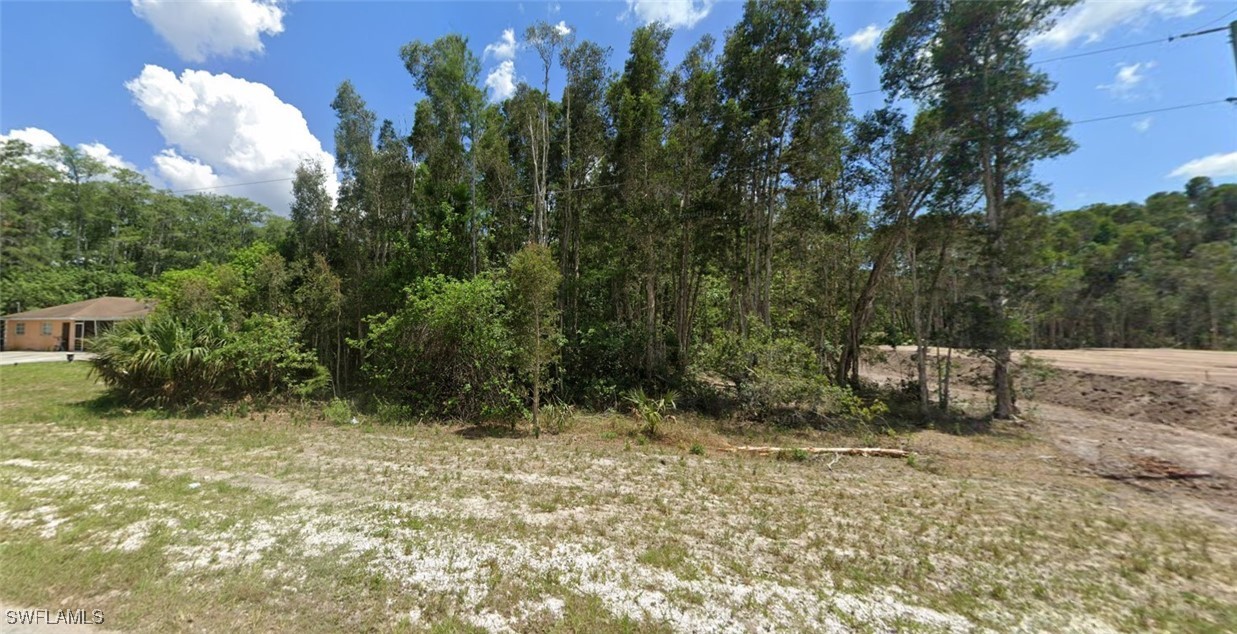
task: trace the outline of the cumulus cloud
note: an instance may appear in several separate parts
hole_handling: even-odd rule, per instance
[[[714,0],[627,0],[628,10],[619,17],[633,15],[643,23],[660,22],[671,28],[691,28],[709,14],[714,4]]]
[[[572,29],[564,21],[560,20],[560,22],[554,26],[559,35],[565,36],[571,33]]]
[[[152,159],[157,173],[165,180],[170,183],[173,189],[182,191],[205,190],[219,187],[225,184],[214,172],[212,168],[195,159],[188,159],[181,156],[173,149],[165,149]]]
[[[1059,49],[1081,39],[1088,43],[1102,40],[1106,34],[1119,27],[1141,27],[1153,19],[1172,19],[1193,16],[1204,8],[1195,0],[1086,0],[1065,13],[1053,28],[1032,38],[1030,42],[1032,46],[1042,46]]]
[[[1152,117],[1148,116],[1136,121],[1132,124],[1133,128],[1140,133],[1144,133],[1148,131],[1152,125],[1153,121]]]
[[[498,60],[508,60],[513,59],[518,47],[513,28],[508,28],[503,30],[499,40],[486,46],[483,52],[483,57],[488,57],[491,55]]]
[[[54,134],[39,128],[29,127],[22,129],[12,130],[7,134],[0,135],[0,144],[12,140],[20,140],[27,143],[37,152],[58,148],[63,144]],[[96,141],[91,143],[81,143],[76,146],[82,153],[100,162],[110,169],[127,169],[137,171],[137,167],[116,154],[104,144]],[[50,163],[59,167],[59,163]]]
[[[137,171],[136,166],[117,155],[109,148],[104,144],[97,142],[87,143],[79,144],[78,147],[84,154],[100,162],[112,170],[127,169]]]
[[[0,135],[0,143],[4,143],[12,140],[20,140],[30,145],[36,151],[42,151],[47,149],[58,148],[61,144],[59,140],[51,133],[43,129],[32,127],[22,129],[10,130],[9,134]]]
[[[513,60],[504,60],[487,75],[485,85],[491,92],[491,101],[496,102],[504,101],[514,94],[516,88],[515,83],[515,72]]]
[[[311,133],[300,110],[280,99],[268,86],[227,75],[187,69],[178,77],[171,71],[155,65],[147,65],[138,77],[125,84],[139,107],[157,126],[169,148],[153,158],[156,171],[174,190],[229,186],[225,193],[252,198],[279,213],[286,213],[292,200],[291,179],[303,160],[314,160],[323,165],[328,175],[328,187],[334,196],[339,187],[334,172],[334,159]]]
[[[519,47],[513,28],[508,28],[503,30],[499,40],[486,46],[483,53],[483,57],[494,57],[498,64],[490,70],[485,80],[485,85],[490,91],[491,102],[500,102],[510,97],[515,91],[515,75],[514,58]]]
[[[1145,82],[1147,77],[1146,72],[1156,66],[1155,61],[1126,64],[1118,64],[1116,75],[1111,83],[1098,85],[1097,88],[1106,92],[1115,97],[1128,100],[1136,96],[1136,89]]]
[[[1214,154],[1190,161],[1173,170],[1169,175],[1170,178],[1190,178],[1198,176],[1203,176],[1215,178],[1220,177],[1237,177],[1237,151],[1225,154]]]
[[[865,52],[870,50],[876,46],[879,41],[882,34],[883,30],[874,24],[870,24],[842,40],[844,43],[860,52]]]
[[[284,12],[277,0],[199,0],[195,1],[159,0],[130,0],[135,15],[149,23],[162,38],[169,43],[182,59],[193,62],[203,62],[210,56],[220,57],[260,53],[264,50],[262,35],[276,35],[282,32]]]

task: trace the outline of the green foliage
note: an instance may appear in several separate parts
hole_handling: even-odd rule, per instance
[[[408,289],[405,304],[396,313],[374,315],[368,319],[369,331],[364,339],[354,342],[365,354],[363,372],[374,388],[386,398],[410,405],[420,414],[470,418],[512,415],[520,410],[522,399],[516,386],[513,369],[514,347],[498,285],[487,276],[464,281],[439,276],[424,279]]]
[[[535,435],[540,433],[539,411],[540,407],[540,394],[547,366],[556,359],[561,337],[556,326],[558,315],[556,304],[561,275],[548,247],[530,242],[510,259],[506,276],[509,314],[517,362],[523,370],[523,377],[532,384],[532,420]]]
[[[545,421],[544,428],[552,433],[557,434],[562,433],[570,428],[574,423],[577,412],[575,406],[560,400],[556,400],[542,408],[542,415]]]
[[[670,391],[657,398],[650,397],[640,387],[627,392],[624,396],[625,400],[632,406],[634,414],[639,418],[642,423],[641,433],[648,438],[659,438],[661,433],[661,426],[666,418],[666,411],[675,409],[678,396],[676,392]]]
[[[146,280],[129,271],[109,271],[104,269],[67,266],[14,266],[6,268],[0,278],[0,310],[4,313],[17,312],[85,300],[104,296],[141,297],[146,294]]]
[[[331,399],[323,409],[323,417],[329,423],[335,425],[341,425],[350,424],[354,419],[354,413],[352,408],[348,401],[337,397]]]
[[[245,320],[238,329],[230,334],[220,353],[229,373],[229,390],[239,394],[290,394],[302,397],[310,397],[324,393],[330,387],[330,376],[313,353],[304,350],[299,340],[299,327],[289,319],[266,315],[256,315]]]
[[[238,331],[231,329],[217,313],[200,313],[188,318],[158,311],[148,318],[126,321],[93,340],[91,348],[97,355],[91,362],[96,373],[122,400],[138,406],[178,407],[210,404],[219,400],[253,396],[311,396],[324,390],[330,384],[326,371],[310,353],[305,352],[295,338],[296,329],[290,322],[273,317],[256,317],[245,322]]]
[[[216,315],[202,315],[190,320],[164,315],[155,315],[148,318],[123,322],[93,341],[92,350],[97,355],[91,362],[96,373],[122,400],[140,406],[170,407],[202,404],[216,396],[225,380],[226,366],[222,353],[228,334],[226,325]]]

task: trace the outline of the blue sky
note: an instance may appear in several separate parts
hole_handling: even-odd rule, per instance
[[[499,99],[515,80],[539,81],[539,60],[519,42],[524,28],[540,18],[572,29],[577,36],[612,47],[611,68],[621,68],[631,31],[644,21],[665,20],[676,29],[668,54],[672,65],[705,32],[720,38],[741,17],[741,2],[627,0],[615,2],[344,2],[243,0],[209,3],[136,0],[101,2],[0,2],[0,134],[42,145],[58,142],[79,146],[110,163],[136,168],[157,184],[177,190],[201,188],[255,198],[286,215],[291,172],[303,157],[331,161],[335,120],[329,106],[340,80],[351,79],[374,112],[407,131],[418,96],[398,56],[400,46],[415,39],[428,41],[450,32],[462,33],[483,62],[481,82],[489,81],[491,99]],[[1073,126],[1071,134],[1081,147],[1073,154],[1041,165],[1036,175],[1050,187],[1057,208],[1142,199],[1157,191],[1179,189],[1190,175],[1209,175],[1218,182],[1237,182],[1237,106],[1213,105]],[[1067,119],[1080,120],[1237,97],[1237,70],[1226,34],[1219,33],[1042,64],[1060,85],[1043,103],[1060,108]],[[1034,58],[1045,59],[1155,40],[1237,19],[1233,4],[1200,0],[1087,0],[1061,19],[1056,29],[1035,42]],[[854,92],[879,87],[873,44],[904,2],[834,1],[828,11],[847,48],[846,76]],[[881,95],[862,95],[852,101],[857,114],[881,105]],[[562,91],[557,76],[551,91]]]

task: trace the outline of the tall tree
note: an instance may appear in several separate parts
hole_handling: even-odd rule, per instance
[[[1010,418],[1015,412],[1009,352],[1014,335],[1005,304],[1009,301],[1006,224],[1010,193],[1031,187],[1031,169],[1036,161],[1066,153],[1074,147],[1065,134],[1066,123],[1055,110],[1032,112],[1028,109],[1054,86],[1045,73],[1033,69],[1029,62],[1029,38],[1051,27],[1055,18],[1075,0],[1050,0],[969,2],[964,0],[925,0],[900,13],[882,39],[878,59],[882,67],[882,84],[892,98],[909,97],[941,112],[942,125],[954,135],[952,151],[978,176],[985,202],[986,267],[988,340],[983,347],[989,350],[994,364],[993,385],[995,418]]]

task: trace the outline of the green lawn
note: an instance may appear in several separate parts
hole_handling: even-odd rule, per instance
[[[645,443],[632,433],[637,423],[621,415],[583,415],[563,434],[537,439],[476,432],[456,425],[330,426],[309,409],[184,418],[124,410],[105,401],[83,363],[0,367],[0,601],[9,606],[104,609],[109,629],[144,631],[362,631],[701,631],[767,629],[787,631],[1237,631],[1237,533],[1194,512],[1057,466],[1050,447],[1021,433],[964,437],[926,431],[890,440],[918,451],[914,460],[848,458],[798,461],[731,455],[716,450],[732,433],[712,422],[690,419],[674,423],[665,442]],[[846,439],[767,433],[759,440],[793,445]]]

